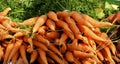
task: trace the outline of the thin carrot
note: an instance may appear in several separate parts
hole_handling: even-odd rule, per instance
[[[98,58],[99,58],[100,61],[104,61],[104,57],[100,51],[99,51],[96,53]]]
[[[42,43],[38,41],[34,40],[33,41],[33,45],[42,49],[46,51],[48,51],[48,48],[46,47],[47,46]]]
[[[20,48],[20,54],[25,64],[28,64],[28,62],[26,54],[26,46],[25,45],[21,45]]]
[[[30,64],[34,62],[37,58],[38,55],[37,50],[33,50],[35,51],[32,51],[30,58]]]
[[[3,60],[4,54],[3,48],[0,44],[0,61]]]
[[[32,37],[29,37],[28,40],[28,44],[29,42],[31,49],[31,53],[33,50],[33,41]]]
[[[54,46],[51,42],[50,45],[49,44],[48,49],[59,55],[61,58],[63,57],[59,50],[58,50],[56,46],[55,48],[55,44]]]
[[[55,39],[60,37],[60,34],[56,31],[50,31],[52,32],[47,32],[46,34],[46,38],[49,39]]]
[[[46,21],[47,20],[47,16],[45,15],[43,15],[39,17],[35,23],[34,27],[33,25],[32,33],[34,33],[38,31],[39,27],[43,25]]]
[[[38,49],[38,54],[39,52],[40,57],[44,64],[48,64],[47,60],[46,53],[44,50],[40,49]]]
[[[55,31],[56,26],[54,21],[53,21],[49,19],[46,21],[46,25],[53,31]]]
[[[38,34],[36,36],[37,40],[43,43],[48,46],[50,44],[49,40],[43,37],[42,35]]]
[[[19,56],[19,51],[17,51],[13,56],[11,60],[12,64],[15,64],[17,60],[17,59]]]
[[[62,64],[63,62],[61,58],[58,57],[60,56],[57,56],[54,52],[50,51],[49,52],[48,50],[47,55],[49,55],[49,57],[50,57],[57,62],[57,63]]]
[[[96,44],[95,41],[90,38],[88,38],[88,40],[90,45],[93,49],[94,50],[98,49],[96,48]]]
[[[59,45],[63,44],[67,39],[69,37],[64,33],[62,33],[59,41]]]
[[[48,11],[48,16],[51,20],[55,21],[59,21],[58,20],[56,13],[52,11],[51,11],[49,13]]]
[[[19,49],[22,44],[23,40],[17,39],[13,47],[14,47],[11,51],[9,55],[7,63],[8,62],[9,62],[13,56]]]
[[[12,8],[8,8],[4,9],[4,11],[0,12],[0,16],[6,16],[11,9]]]
[[[91,30],[86,26],[82,25],[80,27],[82,31],[83,31],[85,35],[95,40],[100,41],[106,41],[104,39],[98,36]]]
[[[14,47],[14,43],[9,43],[5,51],[4,59],[3,64],[7,64],[7,61],[11,52]]]
[[[75,60],[73,55],[72,52],[68,51],[65,53],[65,57],[68,62],[74,62],[74,60]]]

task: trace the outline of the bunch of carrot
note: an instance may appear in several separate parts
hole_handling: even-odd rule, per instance
[[[100,29],[101,27],[108,26],[112,26],[112,24],[108,22],[99,22],[89,16],[85,14],[81,14],[75,11],[69,12],[56,12],[50,11],[47,15],[43,15],[36,17],[31,18],[26,20],[21,23],[16,23],[11,21],[11,19],[7,17],[7,14],[10,9],[9,7],[2,12],[0,12],[0,60],[3,64],[7,64],[11,62],[13,64],[32,64],[36,63],[43,64],[56,64],[54,63],[61,64],[70,64],[68,63],[77,64],[100,64],[104,63],[109,64],[115,64],[115,62],[120,62],[120,58],[119,60],[120,55],[116,53],[116,47],[113,43],[109,38],[106,33],[101,32]]]

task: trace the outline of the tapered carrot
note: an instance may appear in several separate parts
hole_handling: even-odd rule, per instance
[[[112,57],[115,61],[119,63],[120,61],[120,59],[118,57],[114,56],[112,56]]]
[[[46,26],[41,26],[40,28],[39,26],[38,32],[39,34],[44,35],[46,34],[46,31],[48,27]]]
[[[47,57],[47,59],[48,63],[55,64],[55,61],[49,57]]]
[[[73,54],[76,58],[82,58],[80,59],[89,58],[94,58],[94,55],[89,53],[87,53],[80,51],[75,50],[74,49]]]
[[[0,12],[0,16],[6,16],[11,9],[12,8],[8,8],[4,9],[4,11]]]
[[[38,49],[38,52],[42,61],[45,63],[43,64],[48,64],[47,60],[46,53],[44,50],[40,49]]]
[[[72,13],[71,11],[71,17],[76,21],[78,25],[84,25],[90,27],[88,28],[93,28],[93,25],[92,25],[81,17],[83,16],[81,15],[77,12],[73,11]]]
[[[85,20],[92,24],[94,27],[98,27],[99,28],[107,26],[112,26],[112,24],[108,22],[101,22],[97,21],[89,16],[85,14],[82,14],[82,16],[84,19]]]
[[[14,34],[15,39],[16,38],[24,36],[25,34],[21,32],[18,32]]]
[[[90,38],[88,38],[88,39],[90,46],[94,49],[92,50],[96,50],[96,45],[95,41]]]
[[[74,62],[74,57],[72,53],[73,52],[67,51],[65,54],[65,59],[69,62]]]
[[[91,30],[86,26],[82,25],[80,27],[82,31],[83,31],[85,35],[95,40],[100,41],[106,41],[104,39],[98,36]]]
[[[100,51],[99,51],[96,53],[98,58],[99,58],[100,61],[103,61],[104,59],[104,57]]]
[[[14,43],[9,43],[5,51],[4,59],[3,64],[7,64],[7,61],[11,52],[14,47]]]
[[[18,60],[16,63],[17,64],[24,64],[23,60],[20,56]]]
[[[55,48],[55,44],[54,46],[51,42],[50,45],[49,44],[48,49],[59,55],[61,58],[63,57],[59,50],[58,50],[56,46]]]
[[[72,31],[70,29],[67,23],[61,20],[60,20],[56,22],[56,25],[62,28],[63,28],[63,32],[67,34],[66,35],[70,37],[72,39],[74,39],[74,35]]]
[[[32,51],[30,58],[30,64],[34,62],[37,58],[38,54],[36,50]]]
[[[7,63],[8,62],[9,62],[13,56],[19,49],[23,41],[24,40],[17,39],[13,47],[14,47],[11,51],[9,55]]]
[[[19,56],[19,51],[17,51],[13,56],[11,60],[12,64],[15,64],[17,60],[17,59]]]
[[[36,36],[37,40],[43,43],[48,46],[50,44],[49,40],[43,37],[42,35],[38,34]]]
[[[52,32],[47,32],[46,34],[46,38],[49,39],[55,39],[60,37],[60,34],[56,31],[50,31]]]
[[[61,64],[63,63],[63,60],[53,52],[52,51],[48,51],[47,54],[48,56],[49,54],[49,58],[50,57],[58,63]]]
[[[20,24],[20,25],[33,26],[37,20],[39,18],[37,17],[33,17],[31,18],[30,18],[26,20],[25,20],[21,23]]]
[[[29,42],[31,49],[31,53],[33,50],[33,41],[32,37],[29,37],[28,40],[28,44]]]
[[[56,26],[54,21],[53,21],[49,19],[46,21],[46,25],[53,31],[55,31]]]
[[[20,48],[20,54],[22,58],[24,63],[27,64],[28,64],[28,62],[26,54],[26,46],[25,45],[21,45]]]
[[[47,16],[45,15],[43,15],[39,17],[35,23],[34,27],[33,25],[32,33],[34,33],[38,31],[39,27],[43,25],[46,21],[47,20]]]
[[[58,20],[56,13],[52,11],[51,11],[49,13],[48,11],[48,16],[51,20],[55,21],[59,21]]]
[[[4,54],[3,48],[0,44],[0,61],[3,60]]]
[[[63,44],[66,40],[68,37],[65,33],[62,33],[60,38],[59,45]]]
[[[46,51],[48,51],[48,48],[46,47],[47,46],[42,43],[38,41],[34,40],[33,41],[33,45]]]

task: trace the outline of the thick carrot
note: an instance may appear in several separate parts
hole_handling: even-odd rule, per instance
[[[46,38],[49,39],[55,39],[60,37],[60,34],[56,31],[50,31],[52,32],[47,32],[46,34]]]
[[[72,13],[71,11],[71,17],[76,21],[78,25],[84,25],[90,27],[88,28],[93,28],[93,25],[92,25],[81,17],[83,16],[77,12],[73,11]]]
[[[106,41],[104,39],[98,36],[91,30],[86,26],[82,25],[80,26],[81,30],[82,32],[83,30],[84,35],[85,35],[95,40],[100,41]]]
[[[73,55],[72,52],[68,51],[65,53],[65,59],[69,62],[74,62],[74,60],[75,60]]]
[[[70,37],[72,39],[74,39],[74,35],[72,31],[70,29],[67,23],[61,20],[60,20],[56,22],[56,25],[62,28],[63,28],[63,32],[67,34],[66,35]]]
[[[54,46],[51,42],[49,45],[50,46],[47,46],[49,50],[50,50],[57,54],[62,58],[63,57],[59,50],[58,50],[56,46],[55,48],[55,44]]]
[[[48,64],[47,60],[46,53],[45,51],[39,48],[38,51],[39,55],[41,59],[44,63],[44,64]]]
[[[0,44],[0,60],[1,62],[4,56],[4,53],[3,48]]]
[[[34,27],[33,25],[32,33],[34,33],[38,31],[39,27],[43,25],[46,21],[47,20],[47,16],[45,15],[41,15],[37,20],[35,23]]]
[[[48,16],[51,20],[55,21],[59,21],[58,20],[56,13],[52,11],[51,11],[49,13],[48,11]]]
[[[48,48],[46,47],[47,46],[42,43],[38,41],[34,40],[33,41],[33,45],[42,49],[46,51],[48,51]]]
[[[11,60],[12,64],[15,64],[17,60],[17,59],[19,56],[19,51],[17,51],[13,56]]]
[[[50,44],[49,40],[43,37],[42,35],[38,34],[36,36],[37,40],[43,43],[48,46]]]
[[[32,51],[30,58],[30,64],[34,62],[37,58],[38,55],[37,50],[33,50],[35,51]]]
[[[0,16],[6,16],[11,9],[12,8],[8,8],[4,9],[4,11],[0,12]]]
[[[59,55],[58,57],[54,52],[50,51],[49,52],[48,50],[47,55],[49,55],[49,57],[50,57],[55,61],[60,64],[64,63],[63,62],[63,61],[60,57],[59,59]]]
[[[76,58],[82,58],[80,59],[89,58],[94,58],[94,55],[89,53],[87,53],[80,51],[75,50],[74,49],[73,54]]]
[[[24,63],[22,58],[20,56],[18,60],[16,63],[17,64],[23,64]]]
[[[56,12],[58,18],[61,19],[65,19],[63,18],[67,17],[71,15],[67,12],[62,12],[58,11],[60,12]]]
[[[24,63],[27,64],[28,64],[28,62],[26,54],[26,46],[25,45],[21,45],[20,48],[20,54],[22,58]]]
[[[25,20],[21,23],[19,24],[22,25],[29,26],[33,26],[39,17],[34,17],[30,18],[26,20]]]
[[[54,21],[53,21],[49,19],[46,21],[46,25],[53,31],[55,31],[56,26]]]
[[[99,28],[107,26],[111,26],[112,24],[108,22],[101,22],[97,21],[89,16],[85,14],[82,14],[82,16],[84,19],[85,20],[92,24],[94,27],[98,27]]]
[[[13,56],[19,49],[22,44],[23,40],[17,39],[13,47],[14,47],[11,51],[8,57],[8,61],[6,62],[9,62]]]
[[[7,64],[7,61],[11,52],[14,47],[14,43],[9,43],[5,51],[4,59],[3,64]]]

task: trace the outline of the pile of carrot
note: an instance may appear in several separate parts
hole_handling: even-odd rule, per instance
[[[75,11],[69,12],[62,11],[56,12],[50,11],[48,14],[35,17],[31,18],[26,20],[21,23],[18,23],[11,20],[7,15],[10,10],[10,8],[6,8],[4,11],[0,12],[0,62],[4,64],[12,63],[13,64],[36,64],[34,63],[41,64],[70,64],[68,63],[75,64],[104,64],[102,63],[111,64],[115,64],[116,62],[120,62],[120,53],[116,53],[117,51],[117,47],[119,47],[120,46],[115,46],[106,33],[101,32],[100,29],[101,28],[107,26],[112,26],[112,24],[108,22],[100,22],[85,14],[81,14]]]

